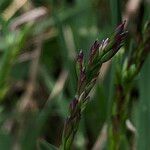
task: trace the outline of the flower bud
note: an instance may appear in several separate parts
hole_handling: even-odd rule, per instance
[[[121,34],[124,30],[125,25],[126,21],[125,21],[122,23],[116,28],[115,33],[117,34]]]
[[[80,50],[79,54],[77,56],[76,69],[77,75],[79,78],[82,68],[83,70],[83,63],[84,55],[82,50]]]
[[[100,45],[101,44],[97,41],[95,41],[93,45],[91,47],[89,56],[89,60],[88,64],[91,65],[96,57],[97,55],[98,57],[99,50],[98,52]]]

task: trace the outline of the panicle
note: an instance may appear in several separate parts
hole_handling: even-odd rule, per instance
[[[83,59],[84,55],[82,50],[81,49],[77,57],[77,61],[80,63],[84,62],[83,61]]]

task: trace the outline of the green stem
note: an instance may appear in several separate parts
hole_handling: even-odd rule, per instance
[[[124,140],[126,140],[126,129],[125,122],[127,118],[128,112],[128,105],[130,97],[131,85],[125,86],[117,85],[120,87],[116,87],[115,99],[112,110],[111,122],[109,128],[108,133],[109,131],[109,150],[120,150],[121,148],[121,146]]]

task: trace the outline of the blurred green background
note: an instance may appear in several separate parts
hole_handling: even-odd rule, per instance
[[[128,29],[130,34],[126,44],[126,49],[132,46],[130,43],[135,41],[136,34],[135,30],[143,28],[144,24],[150,17],[150,0],[69,0],[0,0],[0,150],[32,150],[36,149],[43,150],[50,149],[48,142],[58,147],[61,143],[62,130],[65,119],[68,114],[68,105],[75,95],[77,79],[75,69],[75,61],[77,52],[81,49],[87,54],[89,48],[95,39],[101,40],[109,36],[120,22],[125,19],[128,23]],[[105,64],[100,73],[100,79],[97,85],[91,94],[91,100],[86,109],[82,117],[79,130],[75,139],[73,149],[82,150],[96,150],[95,146],[100,139],[101,149],[105,149],[106,132],[105,126],[109,114],[109,110],[111,103],[111,97],[113,90],[115,72],[114,67],[117,62],[113,61]],[[130,149],[146,150],[150,150],[150,58],[148,58],[141,71],[134,81],[135,85],[134,98],[131,104],[131,110],[129,126],[135,129],[135,137],[132,142],[133,147]]]

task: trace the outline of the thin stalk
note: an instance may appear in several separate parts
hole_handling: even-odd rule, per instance
[[[117,90],[114,100],[116,99],[116,100],[113,105],[113,108],[112,113],[113,113],[111,117],[111,124],[109,130],[109,140],[110,138],[109,149],[112,150],[119,150],[121,147],[121,145],[126,138],[126,131],[125,122],[127,118],[128,114],[126,113],[129,111],[127,111],[130,98],[131,84],[129,85],[126,86],[128,87],[124,87],[120,85],[116,87],[116,92]]]
[[[112,150],[118,150],[122,149],[123,146],[122,146],[125,141],[127,141],[127,135],[125,123],[126,120],[129,116],[129,106],[128,108],[129,103],[132,99],[132,97],[130,96],[133,88],[134,82],[133,82],[135,77],[137,76],[141,69],[150,51],[150,23],[147,23],[144,30],[141,42],[140,42],[136,49],[137,50],[133,49],[131,55],[127,57],[129,58],[123,62],[123,66],[118,70],[117,71],[117,79],[114,96],[112,109],[111,114],[109,129],[109,149]]]

